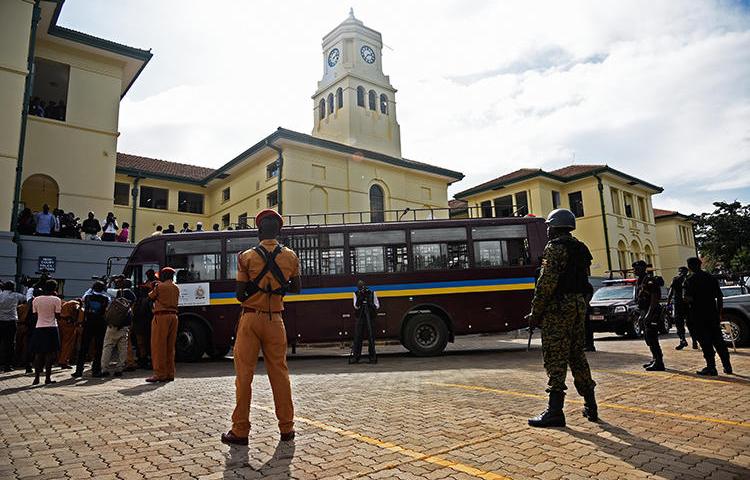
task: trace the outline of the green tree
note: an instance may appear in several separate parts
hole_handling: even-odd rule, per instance
[[[714,265],[714,270],[730,270],[735,273],[742,273],[750,271],[750,204],[744,205],[736,201],[731,203],[717,202],[713,204],[717,208],[711,213],[704,213],[696,218],[696,241],[701,255],[706,258],[708,264]]]

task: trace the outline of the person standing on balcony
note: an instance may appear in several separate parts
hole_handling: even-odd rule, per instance
[[[95,218],[95,213],[90,211],[86,220],[83,221],[81,230],[84,234],[84,239],[89,240],[100,240],[98,234],[102,229],[99,220]]]
[[[116,239],[117,231],[119,227],[113,212],[109,212],[104,223],[103,229],[103,233],[101,239],[103,241],[115,241]]]
[[[129,239],[129,223],[127,222],[123,222],[122,227],[122,228],[116,237],[116,241],[119,242],[123,243],[127,243]]]
[[[44,204],[43,207],[42,212],[38,212],[35,217],[36,223],[36,229],[35,234],[41,236],[51,236],[54,229],[56,223],[54,215],[50,212],[48,204]]]

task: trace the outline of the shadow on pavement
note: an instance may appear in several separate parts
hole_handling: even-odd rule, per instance
[[[279,441],[271,458],[264,464],[256,469],[249,464],[248,459],[248,447],[244,446],[231,446],[225,462],[224,479],[251,478],[242,469],[247,468],[252,470],[260,476],[255,478],[266,478],[271,477],[275,479],[287,479],[291,478],[291,463],[295,453],[295,445],[294,441],[288,442],[283,442]]]
[[[380,373],[438,371],[444,371],[470,369],[486,369],[490,370],[511,369],[526,371],[539,371],[543,368],[540,349],[534,349],[528,352],[524,348],[516,349],[450,351],[436,357],[416,357],[410,354],[378,354],[378,364],[364,363],[349,365],[347,356],[315,356],[289,357],[288,361],[290,372],[294,375]],[[189,364],[191,368],[177,368],[177,378],[234,377],[234,370],[232,360],[228,358],[222,361]],[[651,357],[642,353],[600,352],[586,354],[594,369],[598,363],[614,364],[624,366],[639,366]],[[257,374],[265,375],[263,360],[258,361]]]
[[[645,473],[657,475],[661,478],[672,480],[683,479],[692,476],[706,478],[714,471],[722,472],[719,476],[730,474],[734,478],[750,478],[750,470],[723,460],[691,453],[682,452],[634,435],[622,428],[600,421],[601,428],[615,438],[611,439],[592,433],[570,429],[567,430],[571,435],[594,444],[604,453],[618,458]],[[675,471],[668,471],[669,467]]]
[[[125,396],[136,396],[156,390],[166,385],[166,383],[162,382],[156,383],[145,383],[141,384],[128,388],[118,390],[118,394],[119,393]]]
[[[736,374],[728,375],[720,373],[718,376],[703,376],[697,375],[697,371],[703,368],[706,364],[701,364],[694,370],[687,371],[683,370],[677,370],[667,367],[665,372],[677,375],[692,378],[706,380],[714,380],[729,383],[742,384],[746,384],[750,383],[750,377]],[[721,372],[721,367],[719,362],[718,371]]]

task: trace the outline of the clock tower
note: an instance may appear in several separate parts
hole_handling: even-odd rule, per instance
[[[314,121],[313,136],[330,140],[396,157],[401,157],[400,128],[396,118],[395,88],[391,85],[389,77],[382,72],[382,38],[380,33],[365,26],[350,9],[349,17],[324,37],[322,42],[324,69],[324,74],[313,97],[314,103]]]

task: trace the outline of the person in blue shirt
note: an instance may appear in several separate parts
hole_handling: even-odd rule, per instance
[[[35,216],[36,224],[36,235],[47,236],[51,236],[55,226],[55,218],[53,214],[49,212],[49,206],[44,203],[42,212],[38,212]]]

